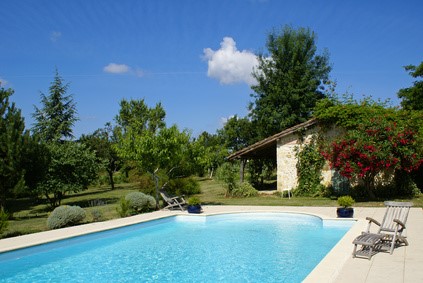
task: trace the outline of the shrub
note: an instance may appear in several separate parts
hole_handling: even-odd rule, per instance
[[[120,217],[125,217],[130,215],[130,210],[129,201],[128,201],[123,197],[122,197],[119,202],[119,206],[116,209]]]
[[[100,186],[101,185],[109,185],[109,178],[107,174],[101,174],[100,176],[99,174],[98,180],[97,180]]]
[[[156,202],[154,198],[141,192],[132,192],[128,194],[127,194],[125,198],[126,202],[127,201],[130,208],[134,214],[139,213],[150,211],[156,207]]]
[[[338,205],[342,207],[350,207],[355,203],[354,199],[350,196],[342,196],[337,199]]]
[[[325,161],[318,149],[318,144],[320,141],[319,137],[313,134],[311,141],[307,144],[303,144],[295,148],[296,153],[296,157],[298,161],[296,167],[297,167],[298,185],[295,191],[295,195],[306,196],[316,196],[320,194],[321,188],[320,184],[322,179],[321,174]]]
[[[237,184],[233,190],[232,191],[231,195],[235,197],[251,197],[256,196],[258,195],[258,191],[249,183],[247,182],[244,182]]]
[[[200,186],[198,182],[193,178],[192,177],[188,177],[186,178],[178,178],[169,180],[169,181],[166,186],[166,190],[169,194],[178,195],[187,195],[187,196],[201,193]]]
[[[139,188],[142,193],[149,195],[154,195],[155,193],[155,184],[151,175],[144,174],[146,175],[139,176],[137,180],[138,184],[139,184]]]
[[[1,208],[0,213],[0,234],[4,231],[5,231],[8,226],[8,221],[9,215],[5,212],[3,208]]]
[[[225,195],[228,196],[232,195],[232,191],[236,188],[236,183],[238,179],[238,168],[231,163],[226,162],[219,167],[216,172],[216,176],[219,181],[223,183],[227,186],[227,189]]]
[[[102,221],[103,219],[103,213],[98,209],[94,209],[91,211],[91,215],[94,222]]]
[[[78,206],[73,206],[63,205],[65,206],[60,206],[54,209],[50,215],[47,220],[47,225],[49,229],[56,229],[64,227],[72,226],[81,222],[86,216],[85,210]]]
[[[343,135],[325,146],[321,153],[330,164],[331,168],[339,171],[341,175],[351,180],[359,180],[372,199],[376,198],[375,190],[377,187],[377,181],[378,177],[385,172],[391,172],[395,171],[407,176],[411,173],[418,170],[423,163],[423,156],[419,147],[418,134],[414,129],[407,127],[407,123],[396,117],[392,117],[397,120],[387,119],[386,115],[366,117],[358,127],[348,131]],[[399,192],[409,194],[413,192],[414,188],[412,184],[408,184],[404,187],[399,189]]]
[[[192,206],[201,205],[201,201],[199,197],[195,197],[194,195],[194,197],[190,197],[187,202],[189,206],[190,205]]]
[[[126,183],[128,182],[128,178],[125,174],[120,171],[116,172],[115,172],[113,176],[113,181],[114,179],[115,184]]]

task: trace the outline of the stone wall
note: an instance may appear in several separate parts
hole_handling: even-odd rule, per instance
[[[277,190],[281,192],[294,189],[297,187],[297,161],[295,149],[299,147],[301,151],[301,145],[298,141],[300,137],[298,133],[294,133],[279,139],[277,143]],[[322,171],[322,183],[326,186],[330,185],[333,173],[327,164],[325,164]],[[303,144],[309,143],[313,134],[316,134],[320,129],[316,126],[306,130],[304,134]],[[330,139],[340,134],[339,130],[331,129],[324,133],[326,139]]]

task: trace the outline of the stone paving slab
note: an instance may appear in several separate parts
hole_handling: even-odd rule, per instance
[[[419,208],[412,208],[408,218],[406,233],[410,246],[403,246],[395,249],[392,255],[382,252],[375,255],[370,260],[358,258],[352,258],[353,239],[363,231],[367,225],[365,217],[369,216],[378,220],[383,218],[385,208],[369,208],[355,207],[354,217],[358,221],[303,282],[339,282],[354,283],[363,282],[368,283],[387,282],[423,282],[423,210]],[[185,212],[163,210],[145,214],[103,222],[92,223],[84,225],[49,231],[0,240],[0,252],[16,249],[81,235],[115,228],[161,218],[177,215],[189,215]],[[203,206],[204,213],[201,215],[210,215],[224,213],[247,212],[290,212],[312,214],[325,219],[336,219],[336,207],[291,207],[259,206]]]

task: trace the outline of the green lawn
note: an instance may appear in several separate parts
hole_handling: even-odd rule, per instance
[[[201,199],[203,204],[208,205],[229,205],[284,206],[337,206],[336,200],[327,198],[293,197],[290,199],[274,195],[261,194],[257,197],[245,198],[225,198],[225,188],[216,181],[205,178],[199,179],[202,193],[198,195]],[[137,184],[120,184],[113,190],[108,187],[95,187],[82,192],[66,196],[62,204],[82,206],[86,211],[87,215],[86,222],[93,222],[93,211],[100,214],[103,221],[118,218],[119,216],[116,209],[120,198],[130,192],[139,190]],[[8,228],[0,237],[0,238],[43,231],[47,230],[46,222],[48,217],[49,209],[45,202],[42,203],[27,199],[21,199],[13,201],[12,206],[14,208],[13,217],[9,222]],[[383,206],[383,202],[358,202],[354,206]],[[423,207],[423,196],[410,200],[418,207]],[[403,199],[400,201],[407,201]]]

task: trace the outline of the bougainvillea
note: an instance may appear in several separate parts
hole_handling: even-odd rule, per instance
[[[375,176],[384,171],[403,171],[409,173],[418,169],[423,163],[423,159],[416,143],[416,132],[404,126],[400,126],[396,122],[385,117],[372,117],[374,118],[364,119],[361,125],[356,129],[347,131],[347,133],[322,149],[321,154],[329,163],[332,168],[338,170],[340,174],[350,179],[355,178],[361,179],[365,187],[370,190],[374,187]]]

